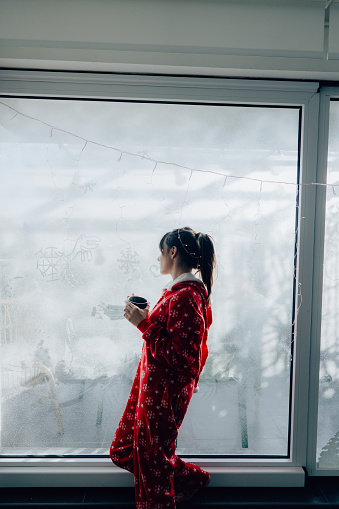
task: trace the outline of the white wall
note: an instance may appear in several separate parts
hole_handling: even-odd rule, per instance
[[[339,79],[339,0],[333,0],[327,11],[329,18],[329,30],[325,25],[325,0],[0,0],[0,65],[5,67],[108,71],[159,72],[210,75],[308,78],[317,79]]]

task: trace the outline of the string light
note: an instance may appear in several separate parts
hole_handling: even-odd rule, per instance
[[[189,179],[190,180],[193,172],[214,174],[225,178],[224,186],[226,183],[226,179],[231,178],[241,180],[246,180],[260,183],[262,187],[262,183],[273,184],[277,184],[290,185],[298,187],[315,186],[332,187],[333,191],[335,187],[339,187],[339,184],[332,184],[316,182],[297,183],[285,181],[269,180],[261,179],[253,177],[233,175],[227,174],[221,171],[211,170],[207,170],[189,167],[178,163],[167,161],[158,160],[142,154],[126,151],[116,147],[87,139],[64,129],[54,126],[43,120],[35,118],[12,107],[1,101],[0,100],[0,105],[4,106],[15,113],[14,118],[18,115],[39,123],[51,129],[71,136],[84,142],[85,144],[82,153],[88,143],[103,148],[113,150],[119,153],[118,162],[120,162],[123,155],[127,155],[131,157],[135,157],[152,162],[154,165],[152,175],[154,174],[158,165],[170,166],[191,171]]]
[[[187,249],[185,248],[188,248],[188,244],[184,244],[181,239],[180,233],[180,229],[178,229],[178,238],[180,241],[181,245],[187,254],[188,254],[192,257],[197,259],[201,259],[201,256],[196,254],[195,252],[191,252]]]

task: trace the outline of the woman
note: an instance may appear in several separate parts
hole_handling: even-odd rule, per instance
[[[151,312],[148,307],[142,310],[127,300],[123,316],[140,330],[144,339],[141,358],[126,407],[110,449],[111,460],[117,465],[133,473],[135,482],[136,505],[137,509],[150,509],[175,508],[175,503],[186,500],[209,482],[209,473],[190,463],[185,463],[175,455],[176,441],[179,429],[193,393],[197,390],[199,377],[208,356],[207,337],[212,320],[210,301],[216,260],[212,239],[206,234],[196,233],[188,226],[165,234],[159,245],[161,253],[158,259],[161,274],[171,274],[172,280]],[[202,281],[192,274],[194,268],[201,274]]]

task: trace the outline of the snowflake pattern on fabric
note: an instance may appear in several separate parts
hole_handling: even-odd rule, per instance
[[[117,465],[133,473],[135,482],[136,507],[142,509],[153,508],[175,508],[175,493],[193,494],[206,484],[209,474],[195,465],[184,462],[175,455],[176,441],[179,428],[184,418],[195,387],[208,355],[207,340],[208,330],[212,322],[211,308],[206,306],[207,292],[199,282],[186,281],[174,285],[170,290],[166,290],[147,318],[137,326],[143,335],[144,342],[140,361],[125,411],[121,419],[110,449],[111,460]]]

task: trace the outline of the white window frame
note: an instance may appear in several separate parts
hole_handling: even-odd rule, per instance
[[[309,405],[309,414],[307,460],[306,465],[309,475],[316,476],[339,476],[339,469],[318,469],[316,453],[317,447],[318,413],[319,387],[319,377],[321,342],[322,296],[324,253],[325,235],[327,180],[328,156],[328,146],[330,111],[330,103],[332,99],[339,99],[339,87],[322,87],[320,93],[320,98],[318,140],[317,183],[322,184],[316,187],[316,210],[315,235],[313,286],[312,321],[311,328],[310,384]]]
[[[316,190],[314,184],[317,176],[319,95],[317,82],[245,80],[218,78],[138,75],[54,72],[47,71],[0,70],[0,96],[86,99],[182,102],[212,104],[238,104],[300,107],[302,112],[300,147],[300,201],[298,235],[298,256],[297,281],[302,293],[302,303],[296,294],[296,314],[295,347],[293,367],[293,394],[291,404],[291,458],[198,458],[189,460],[207,468],[213,474],[211,486],[300,486],[304,485],[307,445],[311,451],[311,444],[307,444],[311,323],[314,239],[315,220]],[[0,486],[133,486],[133,478],[131,474],[113,466],[110,458],[0,458]],[[317,297],[321,299],[321,288],[317,288]]]

